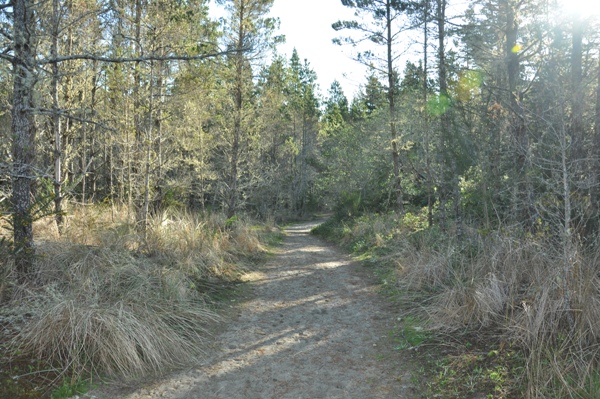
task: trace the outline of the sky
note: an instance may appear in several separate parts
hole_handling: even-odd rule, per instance
[[[341,0],[275,0],[269,16],[280,18],[280,30],[278,34],[286,35],[286,43],[278,46],[278,52],[289,59],[295,47],[301,59],[307,59],[310,65],[317,75],[321,94],[326,96],[331,83],[337,79],[341,84],[346,96],[350,100],[359,90],[359,86],[365,82],[367,72],[365,67],[351,59],[352,51],[348,45],[341,46],[332,44],[332,39],[342,35],[332,29],[330,25],[339,20],[353,19],[353,11],[342,5]],[[211,1],[211,14],[216,16],[221,15],[215,7]]]
[[[295,47],[302,61],[306,58],[317,75],[321,94],[326,96],[331,83],[337,79],[341,84],[348,99],[352,99],[359,91],[360,86],[366,82],[367,68],[352,59],[352,49],[349,45],[339,46],[332,43],[333,38],[343,36],[345,32],[335,32],[330,25],[339,20],[349,20],[354,19],[353,10],[342,5],[341,0],[275,0],[269,16],[280,18],[280,31],[276,34],[282,34],[286,36],[286,43],[278,46],[278,52],[289,59]],[[575,13],[583,15],[600,15],[600,0],[559,0],[563,7],[563,13]],[[224,11],[218,9],[213,0],[210,3],[212,17],[216,18],[224,15]],[[451,3],[463,9],[466,4],[465,0],[458,0]],[[401,64],[406,61],[400,60]]]
[[[307,59],[317,75],[322,94],[326,95],[331,83],[337,79],[342,85],[344,92],[350,100],[359,90],[359,86],[366,81],[366,67],[351,59],[352,51],[349,45],[339,46],[332,43],[333,38],[341,36],[342,32],[336,32],[330,27],[333,23],[339,20],[353,19],[353,11],[349,8],[342,5],[341,0],[275,0],[270,16],[279,17],[281,25],[281,33],[286,36],[286,43],[278,47],[278,52],[290,56],[295,46],[301,59]]]

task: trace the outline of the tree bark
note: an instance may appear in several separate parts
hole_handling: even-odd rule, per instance
[[[133,152],[133,167],[131,170],[132,176],[129,189],[130,193],[130,198],[133,194],[133,200],[130,204],[135,210],[134,215],[138,226],[145,232],[146,222],[143,212],[143,198],[141,198],[140,187],[142,184],[139,180],[141,176],[141,171],[143,155],[143,139],[142,112],[141,91],[142,87],[141,66],[141,61],[134,62],[134,72],[133,76],[134,84],[133,90],[134,122],[135,139]],[[142,38],[141,33],[142,7],[142,0],[135,0],[134,23],[135,50],[137,55],[141,57],[143,49],[141,45]]]
[[[151,158],[153,145],[152,143],[153,137],[152,137],[154,110],[154,101],[153,80],[154,66],[151,62],[149,80],[150,84],[149,93],[149,99],[148,120],[146,124],[146,150],[145,159],[144,182],[144,190],[141,222],[144,236],[146,238],[148,224],[148,220],[150,199],[150,188],[151,166]]]
[[[33,39],[30,35],[35,23],[34,3],[30,0],[13,0],[14,15],[13,30],[14,58],[12,62],[13,68],[13,79],[12,130],[13,140],[12,153],[13,157],[12,196],[15,261],[17,280],[21,283],[26,283],[32,270],[34,253],[31,206],[32,189],[36,178],[33,167],[35,162],[36,125],[33,113],[34,103],[33,95],[36,82],[35,69],[35,51]]]
[[[52,71],[52,81],[51,90],[53,105],[53,111],[52,122],[54,133],[55,146],[54,153],[54,208],[56,225],[60,233],[64,224],[62,202],[63,198],[62,191],[62,141],[61,118],[59,112],[59,95],[60,73],[58,64],[53,64],[51,69]],[[58,0],[53,0],[53,26],[51,50],[51,54],[54,58],[58,56],[58,46],[60,30],[60,4]]]
[[[392,46],[393,42],[392,23],[392,15],[391,0],[386,1],[387,56],[388,94],[390,125],[390,129],[392,148],[393,169],[394,177],[395,207],[398,212],[403,213],[404,211],[402,183],[401,182],[401,166],[400,155],[398,147],[398,139],[396,119],[395,93],[396,79],[396,75],[393,66],[393,57]]]
[[[600,63],[596,70],[597,76],[596,100],[595,107],[594,124],[592,154],[592,163],[591,174],[593,177],[593,181],[591,193],[591,204],[596,226],[600,224],[600,165]]]
[[[582,171],[582,165],[579,164],[583,157],[583,106],[584,100],[583,96],[582,83],[583,32],[584,28],[583,22],[580,17],[575,17],[573,21],[572,34],[571,69],[571,141],[571,157],[576,166],[576,179]]]
[[[243,53],[245,37],[246,37],[245,24],[246,17],[245,1],[240,1],[238,11],[238,24],[237,39],[235,47],[238,52],[235,56],[235,72],[234,95],[234,121],[231,154],[229,184],[229,195],[227,207],[227,217],[229,218],[235,215],[237,210],[238,182],[238,168],[242,123],[243,105],[244,99],[243,95],[244,61]]]
[[[424,1],[423,18],[423,80],[422,84],[423,92],[423,115],[425,135],[425,150],[427,177],[427,195],[428,201],[427,210],[428,227],[430,228],[434,225],[433,216],[433,210],[435,199],[433,176],[432,170],[430,148],[429,118],[427,113],[428,91],[429,87],[428,82],[428,41],[429,37],[428,32],[429,8],[429,0]]]
[[[157,92],[158,103],[156,107],[156,116],[154,122],[154,126],[156,133],[156,148],[157,162],[156,171],[155,194],[155,198],[153,206],[154,211],[158,211],[162,209],[163,197],[163,178],[162,174],[163,160],[162,135],[162,117],[164,97],[163,76],[167,76],[167,72],[163,61],[159,62],[157,85],[158,94]],[[199,135],[203,135],[201,131]]]
[[[518,40],[518,27],[517,19],[518,5],[513,4],[512,0],[503,0],[506,15],[505,50],[508,83],[509,103],[511,114],[511,128],[515,145],[515,172],[516,176],[514,214],[524,225],[526,229],[531,230],[533,223],[533,211],[532,196],[530,192],[530,186],[527,160],[529,152],[529,140],[526,129],[525,120],[525,111],[523,105],[523,93],[519,90],[520,74],[520,60]]]
[[[446,231],[446,208],[448,192],[448,182],[449,178],[448,167],[448,144],[449,122],[447,110],[441,110],[440,121],[439,152],[440,156],[439,213],[439,224],[442,231]],[[445,53],[445,14],[446,0],[437,0],[437,13],[438,43],[438,69],[439,91],[440,100],[445,102],[448,98],[447,77]]]

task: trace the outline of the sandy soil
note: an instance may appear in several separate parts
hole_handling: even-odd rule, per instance
[[[287,228],[284,244],[266,266],[247,276],[251,289],[248,300],[239,304],[238,314],[217,339],[220,347],[201,364],[189,370],[155,381],[137,389],[111,385],[84,396],[90,398],[151,399],[156,398],[185,399],[314,399],[318,398],[361,399],[401,399],[417,398],[417,393],[411,383],[409,368],[401,353],[393,350],[393,344],[388,338],[388,332],[398,324],[395,310],[378,295],[373,281],[362,267],[330,245],[310,235],[314,223],[305,223]]]

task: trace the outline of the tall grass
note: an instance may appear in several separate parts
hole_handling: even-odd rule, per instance
[[[221,216],[202,217],[187,213],[162,214],[153,218],[145,234],[141,234],[127,220],[123,211],[112,211],[93,207],[74,210],[69,217],[63,235],[59,237],[50,220],[35,222],[36,236],[35,284],[25,290],[14,289],[12,305],[21,304],[30,315],[13,340],[14,353],[24,353],[38,359],[45,359],[51,367],[65,370],[70,377],[90,373],[127,377],[156,372],[195,361],[208,343],[210,326],[219,320],[207,298],[208,289],[223,281],[237,278],[248,261],[264,251],[259,240],[260,231],[240,220],[230,227]]]
[[[524,376],[528,398],[600,398],[600,366],[597,355],[600,342],[600,248],[579,248],[568,283],[564,284],[563,265],[564,261],[560,247],[548,237],[520,235],[504,231],[484,235],[472,230],[460,243],[450,234],[442,234],[435,229],[416,230],[395,215],[386,215],[366,215],[356,219],[324,226],[322,231],[352,249],[375,253],[380,261],[386,262],[394,267],[397,287],[409,298],[417,298],[408,311],[427,320],[428,327],[445,335],[464,331],[476,336],[488,330],[497,341],[509,342],[522,350],[526,357]],[[570,309],[566,306],[565,286],[570,294]]]

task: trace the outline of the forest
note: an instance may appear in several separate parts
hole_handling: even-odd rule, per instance
[[[550,0],[340,0],[356,17],[332,24],[333,42],[353,51],[355,61],[370,67],[358,92],[349,98],[338,81],[321,89],[311,63],[295,50],[290,57],[279,55],[276,47],[285,40],[276,17],[269,14],[274,0],[217,0],[225,15],[217,20],[209,15],[209,0],[0,0],[0,239],[0,324],[10,339],[0,339],[2,349],[63,366],[72,383],[85,374],[140,375],[183,360],[197,352],[190,341],[199,341],[217,316],[207,303],[217,287],[235,282],[241,268],[261,261],[268,243],[277,241],[277,225],[324,212],[332,217],[314,233],[344,245],[353,253],[386,270],[383,280],[408,304],[410,318],[429,331],[429,340],[455,334],[479,337],[485,352],[502,352],[504,382],[492,398],[596,398],[600,396],[600,262],[600,25],[595,13],[569,11],[565,1]],[[105,331],[103,338],[90,342],[91,331]]]

